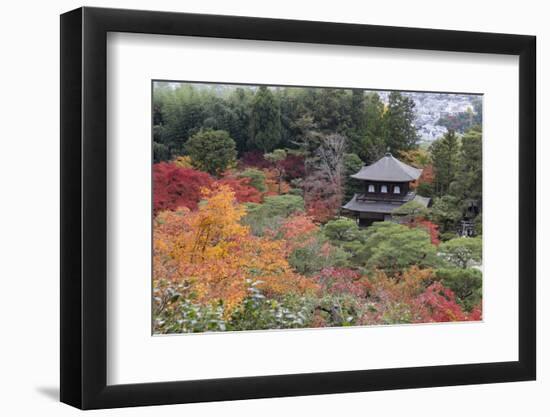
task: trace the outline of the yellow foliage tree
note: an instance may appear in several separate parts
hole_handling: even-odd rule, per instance
[[[191,157],[186,155],[187,156],[179,156],[174,159],[173,162],[175,165],[181,168],[193,168]]]
[[[316,288],[316,284],[304,277],[293,272],[285,257],[286,249],[284,242],[252,236],[248,227],[241,224],[240,220],[246,213],[245,207],[236,203],[233,191],[228,186],[222,185],[212,189],[203,190],[204,201],[200,203],[198,211],[192,212],[179,210],[173,213],[162,212],[157,216],[155,226],[155,265],[154,270],[160,274],[154,278],[159,278],[164,274],[168,279],[187,282],[199,302],[206,303],[223,301],[226,314],[230,314],[248,295],[251,280],[267,295],[285,294],[292,292],[302,293],[307,290]]]

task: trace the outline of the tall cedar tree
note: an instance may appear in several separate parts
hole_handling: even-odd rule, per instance
[[[351,119],[351,125],[347,135],[349,139],[348,149],[350,152],[358,155],[366,153],[367,127],[367,119],[365,95],[363,90],[356,89],[352,90],[350,115]]]
[[[163,107],[163,141],[170,150],[171,155],[179,155],[183,153],[187,139],[200,130],[203,125],[205,117],[205,111],[204,94],[200,94],[192,85],[183,85],[178,88],[171,90],[165,91],[166,96]]]
[[[481,201],[482,195],[482,134],[480,126],[476,126],[466,133],[461,140],[462,144],[459,156],[460,166],[456,181],[456,195],[462,200],[472,200]]]
[[[398,155],[400,151],[416,148],[419,137],[414,123],[415,117],[415,103],[411,98],[404,96],[400,93],[395,91],[390,93],[387,109],[384,114],[385,134],[385,139],[386,145],[393,154]]]
[[[325,88],[317,90],[315,105],[312,108],[312,113],[318,127],[322,132],[329,133],[339,133],[344,134],[351,124],[350,109],[350,99],[349,92],[342,89]]]
[[[449,193],[451,185],[457,176],[459,164],[459,141],[455,132],[451,130],[441,138],[433,142],[430,148],[432,156],[434,173],[435,177],[434,188],[436,195],[441,196]]]
[[[241,154],[247,150],[247,146],[246,145],[249,138],[250,114],[250,109],[253,96],[252,92],[250,90],[239,87],[232,92],[227,99],[227,104],[229,107],[227,126],[222,130],[227,130],[236,143],[237,151]]]
[[[281,113],[279,104],[274,95],[266,86],[261,86],[257,91],[252,102],[252,109],[250,119],[250,146],[266,153],[272,151],[279,143],[281,139]]]
[[[366,140],[364,148],[357,154],[360,158],[369,164],[374,162],[382,157],[385,151],[384,124],[384,119],[383,117],[385,109],[384,103],[380,99],[380,97],[377,93],[373,92],[367,95],[366,102],[366,121],[367,125],[366,134]]]

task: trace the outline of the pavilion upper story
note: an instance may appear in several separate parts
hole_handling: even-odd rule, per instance
[[[409,201],[414,200],[427,207],[430,202],[429,198],[418,196],[411,187],[411,183],[417,180],[422,175],[422,170],[406,164],[393,157],[390,153],[386,153],[381,159],[370,165],[362,167],[360,171],[350,177],[361,181],[363,189],[361,193],[355,194],[353,198],[342,207],[355,215],[361,224],[369,224],[373,221],[390,219],[392,211]]]

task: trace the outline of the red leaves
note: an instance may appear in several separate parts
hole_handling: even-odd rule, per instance
[[[201,197],[201,189],[205,187],[209,187],[213,181],[212,177],[206,173],[189,168],[183,168],[171,163],[162,162],[153,165],[153,185],[154,189],[153,206],[155,214],[163,210],[173,210],[179,207],[186,207],[192,210],[196,209]]]
[[[348,294],[365,299],[373,287],[372,286],[366,277],[362,277],[360,273],[350,268],[341,268],[329,267],[322,270],[312,279],[319,284],[322,293],[328,293],[336,295],[344,295]]]
[[[276,163],[284,173],[285,180],[289,181],[296,178],[303,178],[305,175],[305,160],[303,156],[291,154],[287,154],[286,158]],[[260,169],[271,169],[276,165],[272,162],[268,161],[264,158],[264,154],[260,151],[249,151],[244,153],[239,160],[240,167],[254,167]]]
[[[366,270],[346,261],[344,252],[339,259],[338,248],[321,238],[319,223],[330,219],[337,213],[341,203],[342,191],[338,181],[333,181],[326,173],[318,172],[303,179],[306,213],[299,209],[277,222],[272,231],[267,228],[263,237],[254,236],[241,220],[246,212],[245,202],[261,203],[264,195],[286,193],[289,187],[285,180],[297,175],[303,177],[303,158],[291,155],[277,163],[277,168],[264,169],[267,189],[264,194],[250,184],[251,178],[230,170],[219,180],[201,171],[165,162],[153,165],[155,226],[154,276],[156,280],[165,279],[181,282],[193,289],[193,295],[199,303],[223,300],[228,313],[249,295],[247,280],[253,277],[259,281],[258,288],[264,296],[282,300],[286,294],[295,292],[317,298],[319,303],[347,301],[353,307],[346,313],[354,317],[353,324],[419,323],[482,320],[481,304],[470,312],[463,310],[454,293],[437,280],[432,270],[416,267],[391,275],[375,270]],[[432,244],[439,245],[438,225],[418,215],[407,224],[410,228],[423,228],[429,232]],[[309,326],[335,325],[333,320],[315,310]],[[314,268],[301,266],[311,258],[315,260]],[[255,155],[260,165],[264,155]]]
[[[321,173],[311,175],[304,180],[304,194],[307,212],[315,221],[323,223],[334,217],[338,212],[341,206],[342,200],[342,191],[340,185],[333,183]]]
[[[430,234],[431,242],[432,244],[437,245],[441,243],[439,239],[439,226],[432,222],[423,218],[414,218],[411,222],[407,224],[410,228],[415,228],[419,227],[424,229]]]
[[[158,212],[165,210],[174,210],[180,207],[186,207],[192,210],[196,210],[201,199],[201,190],[204,188],[209,188],[215,185],[227,185],[234,191],[236,200],[240,203],[247,202],[252,202],[257,203],[261,202],[262,196],[258,190],[251,186],[249,178],[237,178],[230,175],[216,181],[207,173],[189,168],[182,168],[173,163],[162,162],[153,165],[154,196],[153,203],[155,216]]]
[[[317,198],[311,198],[307,200],[307,213],[320,223],[324,223],[333,218],[337,213],[340,207],[341,203],[341,197],[334,195],[333,196],[329,196],[325,199]]]
[[[417,297],[416,301],[421,318],[421,322],[438,322],[461,321],[468,321],[468,315],[462,311],[460,306],[456,303],[453,291],[445,287],[439,282],[433,282],[422,294]]]
[[[419,183],[423,183],[432,184],[434,180],[434,174],[433,165],[428,165],[423,168],[422,174],[418,180]]]
[[[478,321],[482,320],[482,305],[480,304],[473,308],[468,317],[468,320],[471,321]]]
[[[456,298],[454,292],[439,282],[434,282],[416,299],[418,311],[421,317],[420,322],[439,322],[462,321],[478,321],[482,320],[482,308],[481,304],[473,308],[470,313],[463,311],[461,307],[456,302]]]
[[[412,267],[400,276],[394,277],[389,277],[384,273],[379,271],[369,281],[368,295],[373,307],[373,312],[367,312],[363,318],[364,324],[397,323],[401,322],[412,323],[422,323],[460,321],[481,321],[481,305],[476,307],[469,313],[463,310],[457,302],[454,292],[438,281],[433,282],[435,278],[432,270]]]
[[[319,227],[314,223],[312,218],[302,213],[297,213],[284,220],[279,230],[280,236],[286,243],[286,246],[289,252],[295,249],[304,247],[312,243],[316,240]]]
[[[250,185],[250,178],[237,178],[229,175],[217,181],[216,180],[216,185],[227,185],[231,188],[235,195],[235,199],[240,203],[249,202],[256,203],[260,203],[262,200],[262,195],[257,189]]]
[[[240,165],[247,167],[253,167],[261,169],[264,169],[272,167],[272,165],[269,161],[265,160],[262,151],[247,151],[249,152],[244,152],[239,160]]]
[[[281,167],[284,171],[286,180],[289,181],[293,179],[305,177],[305,164],[304,157],[298,155],[288,154],[286,158],[280,162]]]

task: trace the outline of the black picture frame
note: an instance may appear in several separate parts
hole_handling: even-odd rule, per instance
[[[272,19],[83,7],[61,15],[61,310],[61,401],[82,409],[89,409],[290,396],[534,380],[536,373],[536,149],[535,141],[536,105],[536,38],[532,36]],[[108,32],[120,32],[311,43],[514,55],[519,56],[519,290],[519,361],[505,362],[265,376],[107,386],[107,273],[107,180],[106,41]]]

